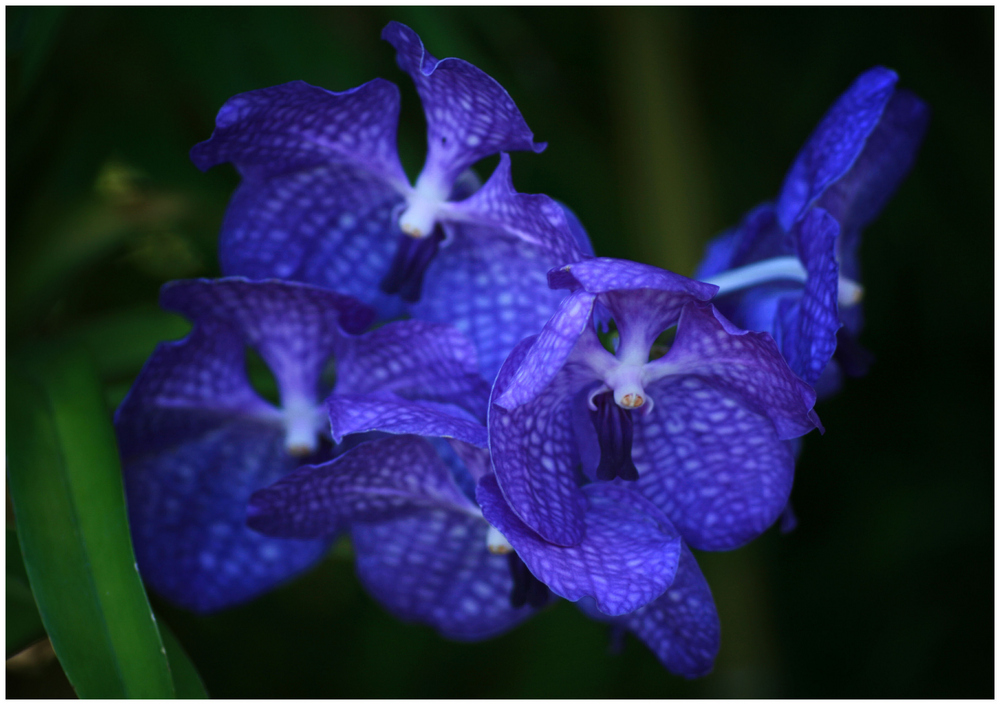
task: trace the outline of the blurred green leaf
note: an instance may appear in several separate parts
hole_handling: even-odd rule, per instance
[[[177,697],[183,699],[205,699],[209,697],[201,678],[194,665],[171,629],[163,622],[158,620],[159,628],[170,664],[171,672]]]
[[[45,631],[30,589],[15,531],[8,528],[6,539],[6,654],[8,658],[45,636]]]
[[[80,352],[40,352],[32,357],[18,356],[8,361],[7,424],[9,486],[24,562],[45,628],[69,680],[80,697],[173,697],[175,693],[166,653],[136,568],[128,531],[121,473],[113,431],[93,365]]]
[[[71,334],[92,356],[101,379],[119,379],[136,375],[158,344],[163,341],[180,339],[190,331],[191,325],[182,316],[162,310],[154,304],[146,303],[115,311],[75,327]]]
[[[33,87],[46,60],[54,49],[54,41],[63,22],[68,8],[62,7],[20,7],[11,9],[7,17],[7,51],[8,61],[13,59],[17,70],[15,80],[17,102],[21,100]]]

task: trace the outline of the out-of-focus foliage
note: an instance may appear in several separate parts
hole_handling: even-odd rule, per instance
[[[7,8],[7,330],[9,359],[41,341],[58,350],[81,346],[96,360],[108,417],[157,341],[183,336],[188,324],[156,308],[157,289],[167,279],[217,275],[217,229],[237,176],[228,166],[201,175],[188,161],[187,149],[210,135],[217,108],[237,92],[297,79],[340,91],[381,75],[402,87],[401,155],[411,174],[422,163],[424,130],[416,94],[378,34],[390,18],[412,25],[437,56],[462,56],[491,74],[510,92],[538,138],[551,144],[543,155],[514,154],[513,174],[519,191],[547,193],[572,207],[592,234],[597,254],[636,259],[690,274],[705,241],[776,190],[795,153],[832,100],[864,69],[883,63],[932,106],[932,124],[914,171],[862,243],[867,325],[860,341],[877,355],[873,371],[818,408],[828,433],[807,438],[793,493],[800,528],[786,537],[773,532],[735,553],[698,555],[717,600],[724,631],[715,673],[693,683],[670,677],[638,641],[628,638],[620,655],[608,655],[608,631],[563,603],[500,639],[473,645],[448,643],[428,629],[396,622],[360,590],[345,544],[309,576],[244,607],[211,617],[194,617],[151,598],[216,697],[675,697],[679,696],[990,697],[993,683],[992,327],[993,13],[989,8],[664,9],[394,8]],[[29,672],[8,667],[8,696],[49,695],[51,670]],[[30,623],[29,602],[8,568],[8,625]],[[8,368],[8,407],[37,404],[17,365]]]
[[[97,376],[87,358],[71,347],[56,352],[40,347],[29,356],[21,353],[9,359],[7,405],[8,487],[18,522],[17,537],[25,571],[42,623],[71,684],[81,697],[173,697],[176,693],[168,658],[139,576],[129,538],[121,474],[113,432]],[[184,663],[184,674],[194,667]]]

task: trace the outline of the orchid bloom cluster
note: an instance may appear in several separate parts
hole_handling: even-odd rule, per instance
[[[586,615],[634,633],[672,673],[694,678],[710,671],[719,646],[719,621],[711,593],[691,550],[731,550],[764,533],[785,511],[793,481],[797,439],[821,425],[813,408],[818,392],[835,390],[840,371],[857,372],[861,288],[856,256],[861,231],[877,214],[913,162],[927,122],[927,107],[911,93],[895,90],[896,74],[880,67],[864,73],[835,104],[794,162],[776,203],[760,206],[710,246],[696,280],[636,262],[595,257],[583,227],[569,209],[545,195],[519,194],[512,185],[509,150],[542,151],[508,93],[488,75],[461,59],[434,59],[411,29],[391,22],[382,33],[417,86],[427,121],[427,162],[411,186],[396,155],[399,90],[380,78],[340,94],[297,81],[234,96],[220,109],[212,137],[191,150],[200,169],[231,161],[243,176],[223,222],[219,251],[225,278],[168,283],[160,303],[193,321],[188,337],[158,346],[115,416],[138,566],[147,584],[180,606],[205,614],[251,600],[316,564],[340,535],[351,536],[360,580],[374,598],[401,619],[429,625],[447,638],[476,641],[504,632],[560,598],[576,602]],[[278,404],[265,401],[249,382],[244,359],[249,347],[268,363],[278,387]],[[483,185],[469,167],[496,153],[500,164]]]

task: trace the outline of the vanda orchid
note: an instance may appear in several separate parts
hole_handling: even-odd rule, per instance
[[[400,105],[399,88],[380,78],[339,94],[298,81],[236,95],[220,109],[212,138],[192,148],[192,159],[202,170],[230,160],[244,178],[229,207],[220,236],[220,259],[224,273],[258,279],[283,278],[328,287],[375,306],[383,319],[409,313],[420,319],[452,324],[471,337],[479,350],[484,375],[492,378],[509,349],[547,321],[561,297],[545,286],[545,272],[554,265],[575,261],[593,251],[577,218],[547,196],[519,194],[513,189],[508,150],[543,151],[510,96],[495,80],[468,62],[453,58],[438,60],[425,50],[416,32],[394,21],[381,34],[397,50],[397,63],[415,81],[427,122],[427,157],[416,183],[411,186],[398,159],[395,135]],[[500,164],[483,187],[469,167],[481,159],[501,152]]]
[[[822,394],[833,393],[839,386],[841,373],[861,375],[867,366],[867,353],[855,342],[862,325],[860,270],[857,254],[862,230],[876,218],[912,166],[928,124],[929,110],[925,103],[909,91],[896,89],[897,77],[893,71],[878,66],[862,74],[833,105],[795,159],[775,202],[762,204],[748,213],[738,227],[720,236],[710,244],[696,277],[719,285],[718,307],[740,326],[773,334],[793,370]]]
[[[251,282],[240,278],[173,282],[163,289],[161,305],[192,318],[195,328],[183,341],[161,344],[148,361],[115,417],[138,566],[147,583],[176,603],[199,612],[209,612],[250,600],[321,559],[331,541],[283,541],[264,537],[245,527],[245,504],[251,493],[305,463],[324,461],[339,452],[331,443],[322,401],[330,389],[322,387],[322,371],[333,358],[337,363],[336,393],[348,394],[362,386],[373,393],[386,388],[403,397],[416,396],[433,401],[450,392],[478,408],[485,400],[486,390],[474,367],[474,350],[454,329],[417,321],[396,322],[361,336],[353,336],[369,324],[375,313],[355,300],[327,290],[291,282]],[[247,376],[244,357],[247,346],[256,350],[269,366],[277,383],[281,405],[272,405],[258,395]]]
[[[861,230],[875,217],[912,163],[926,123],[926,107],[883,68],[867,71],[837,102],[797,158],[776,203],[762,206],[711,245],[696,279],[637,262],[594,256],[584,228],[567,208],[546,195],[517,193],[508,151],[543,151],[512,99],[494,79],[464,60],[433,58],[414,31],[393,21],[382,32],[420,95],[428,129],[424,167],[411,184],[395,148],[400,91],[382,78],[339,93],[297,81],[235,95],[218,112],[214,133],[190,152],[199,169],[231,161],[243,178],[224,215],[219,252],[225,279],[175,282],[163,288],[162,304],[195,322],[189,337],[156,349],[116,416],[138,566],[148,585],[181,606],[204,614],[249,601],[319,561],[337,536],[351,537],[359,581],[390,613],[462,642],[503,634],[559,599],[575,602],[585,615],[636,635],[672,673],[692,678],[710,672],[720,645],[720,625],[712,594],[691,550],[724,551],[744,545],[771,527],[786,508],[794,477],[797,439],[822,426],[813,407],[833,351],[850,353],[841,325],[854,335],[860,327],[856,250]],[[279,403],[266,403],[246,378],[245,348],[255,349],[275,374]],[[470,167],[492,154],[500,160],[484,185]]]
[[[594,618],[621,624],[647,644],[670,671],[693,678],[709,671],[718,648],[718,618],[710,592],[695,560],[666,516],[631,487],[617,483],[599,483],[586,486],[585,537],[577,546],[565,547],[547,541],[519,520],[505,501],[490,468],[485,427],[443,407],[385,397],[335,396],[328,401],[334,438],[350,433],[379,431],[393,436],[364,443],[332,461],[301,469],[250,497],[249,526],[268,535],[292,539],[317,540],[351,527],[360,579],[372,595],[402,619],[429,624],[448,637],[463,640],[484,639],[511,628],[548,603],[550,593],[577,602]]]

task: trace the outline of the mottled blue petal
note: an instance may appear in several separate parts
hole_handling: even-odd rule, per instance
[[[566,293],[549,290],[545,274],[556,262],[537,247],[504,235],[500,230],[470,224],[444,223],[452,234],[428,269],[421,300],[411,307],[414,318],[453,325],[474,342],[478,355],[481,375],[492,382],[509,352],[525,337],[538,333],[557,309]]]
[[[699,282],[660,268],[627,260],[599,257],[556,268],[549,272],[549,286],[558,289],[583,290],[595,294],[621,290],[652,289],[675,293],[702,301],[710,299],[719,288],[713,285]]]
[[[544,194],[520,194],[513,187],[510,156],[506,153],[501,153],[500,161],[487,183],[467,200],[448,205],[448,218],[493,227],[540,249],[553,261],[554,266],[577,261],[588,254],[578,243],[579,233],[574,234],[564,207]]]
[[[691,303],[684,308],[674,343],[667,354],[647,365],[648,374],[655,378],[665,375],[696,376],[751,411],[769,418],[782,439],[795,438],[820,426],[818,418],[812,408],[815,402],[815,391],[792,373],[769,334],[745,331],[734,326],[710,304]]]
[[[523,361],[535,338],[528,338],[516,347],[502,367],[493,388],[488,421],[490,450],[498,483],[513,511],[525,524],[547,541],[564,546],[574,546],[582,540],[584,532],[585,497],[577,485],[575,470],[577,463],[570,405],[584,382],[571,370],[564,368],[536,398],[512,410],[507,410],[492,402],[503,393]]]
[[[478,515],[478,510],[456,486],[450,471],[427,441],[414,436],[397,436],[364,443],[324,464],[304,467],[272,485],[254,493],[249,502],[247,523],[253,529],[267,535],[291,538],[316,538],[335,534],[357,521],[374,522],[406,515],[417,509],[433,507]]]
[[[530,150],[540,153],[546,145],[533,143],[533,135],[507,91],[492,78],[476,67],[462,59],[448,58],[439,61],[426,51],[418,35],[410,28],[397,22],[389,22],[381,36],[397,50],[397,62],[414,80],[423,105],[428,129],[428,151],[424,172],[435,174],[442,183],[451,183],[458,174],[481,158],[502,151]]]
[[[352,534],[359,578],[369,593],[392,613],[402,620],[430,625],[447,638],[468,641],[490,638],[508,630],[534,613],[530,607],[513,608],[509,602],[513,584],[506,556],[491,554],[486,547],[488,525],[481,518],[443,509],[426,509],[407,516],[381,522],[354,524]]]
[[[299,281],[335,290],[353,296],[377,309],[381,320],[401,316],[406,310],[400,297],[387,295],[379,289],[379,283],[388,271],[396,251],[399,230],[396,219],[404,201],[396,190],[372,174],[339,164],[323,164],[307,170],[275,176],[265,180],[245,178],[234,194],[223,222],[219,246],[220,264],[225,275],[239,275],[258,280],[276,278]]]
[[[726,550],[740,546],[761,534],[774,522],[786,504],[791,490],[794,472],[794,456],[788,443],[780,440],[772,423],[765,417],[751,411],[727,394],[712,387],[706,380],[693,376],[683,378],[667,377],[646,390],[656,402],[648,413],[635,415],[632,459],[639,472],[638,490],[663,511],[689,544],[701,550]]]
[[[411,320],[390,323],[349,341],[338,355],[335,394],[370,394],[390,392],[398,397],[456,404],[484,421],[490,386],[480,377],[476,351],[471,341],[451,325]]]
[[[898,77],[892,70],[876,66],[859,76],[845,93],[841,95],[824,117],[797,156],[785,179],[777,204],[779,219],[784,229],[789,232],[793,225],[816,201],[827,189],[847,173],[861,153],[869,136],[875,129],[894,91]]]
[[[571,547],[558,546],[544,540],[517,518],[507,505],[493,475],[482,478],[477,488],[477,498],[486,519],[502,533],[534,575],[558,595],[572,601],[591,596],[604,614],[620,615],[634,610],[657,598],[673,581],[679,558],[681,542],[677,532],[667,519],[655,506],[621,483],[611,482],[587,485],[582,490],[586,496],[585,535],[581,543]]]
[[[115,415],[115,424],[120,452],[124,458],[170,447],[226,423],[239,415],[251,418],[276,418],[279,411],[258,396],[249,383],[245,370],[245,343],[237,328],[228,322],[213,318],[200,320],[186,339],[159,344],[142,369]]]
[[[353,298],[315,287],[280,281],[252,282],[240,277],[215,280],[190,280],[167,283],[162,290],[161,303],[163,307],[183,314],[196,321],[210,317],[229,322],[238,329],[246,342],[257,350],[270,367],[281,390],[283,401],[292,396],[314,401],[318,392],[317,386],[324,364],[345,340],[344,332],[359,332],[372,321],[374,312]]]
[[[220,259],[224,274],[261,279],[276,278],[291,279],[336,289],[377,306],[384,318],[403,312],[398,300],[378,292],[378,284],[394,254],[397,228],[392,215],[409,187],[396,152],[396,131],[399,109],[398,87],[387,81],[378,79],[340,94],[297,81],[233,96],[220,110],[212,137],[191,149],[192,159],[201,170],[226,161],[233,162],[244,178],[227,211],[220,238]]]
[[[808,384],[815,385],[837,348],[837,332],[841,325],[838,313],[838,266],[836,258],[836,244],[840,229],[834,218],[820,208],[813,208],[796,225],[794,231],[798,246],[798,255],[808,275],[800,297],[786,299],[779,304],[777,318],[780,323],[776,338],[789,367]]]
[[[624,260],[597,258],[583,261],[553,270],[549,274],[550,287],[557,288],[581,289],[592,294],[600,294],[599,301],[615,321],[625,356],[631,356],[633,351],[640,356],[646,355],[655,338],[662,332],[675,324],[682,308],[686,303],[696,300],[704,301],[712,297],[718,289],[713,285],[700,282],[651,266]]]
[[[564,365],[588,327],[592,327],[591,318],[596,295],[585,291],[576,291],[565,298],[554,315],[546,322],[518,366],[511,371],[511,379],[505,384],[502,394],[498,394],[494,386],[493,402],[506,409],[511,410],[536,398],[552,381]]]
[[[234,421],[190,438],[161,453],[122,456],[131,532],[139,568],[145,582],[170,601],[193,611],[205,613],[246,602],[305,569],[321,558],[330,542],[325,540],[300,541],[265,537],[245,527],[247,501],[253,491],[268,484],[295,468],[302,461],[286,454],[282,428],[245,420]]]
[[[898,90],[891,98],[882,115],[878,125],[868,138],[864,150],[846,175],[840,179],[826,191],[817,203],[833,215],[842,227],[838,253],[843,275],[859,281],[856,251],[861,230],[874,220],[912,167],[929,122],[930,112],[928,106],[910,91]]]
[[[485,448],[487,443],[486,428],[460,409],[451,406],[429,402],[403,400],[395,397],[383,397],[360,395],[345,395],[333,394],[327,401],[327,409],[330,415],[331,429],[334,440],[339,443],[345,435],[370,431],[379,431],[395,434],[407,434],[451,438]]]
[[[455,453],[464,465],[467,472],[475,482],[487,474],[492,474],[492,463],[488,448],[481,447],[477,444],[472,444],[454,438],[447,440]]]
[[[720,623],[710,589],[694,557],[687,547],[683,545],[679,564],[674,582],[660,598],[629,614],[613,618],[601,614],[592,603],[581,601],[580,606],[589,616],[626,628],[647,645],[670,672],[690,678],[706,675],[711,671],[720,645]]]
[[[407,181],[398,159],[395,136],[399,110],[399,92],[395,85],[383,79],[376,79],[353,89],[338,93],[297,81],[239,94],[226,101],[216,117],[216,127],[210,139],[196,145],[191,150],[191,159],[202,171],[224,162],[233,162],[245,177],[266,178],[331,162],[350,164],[405,189]]]

